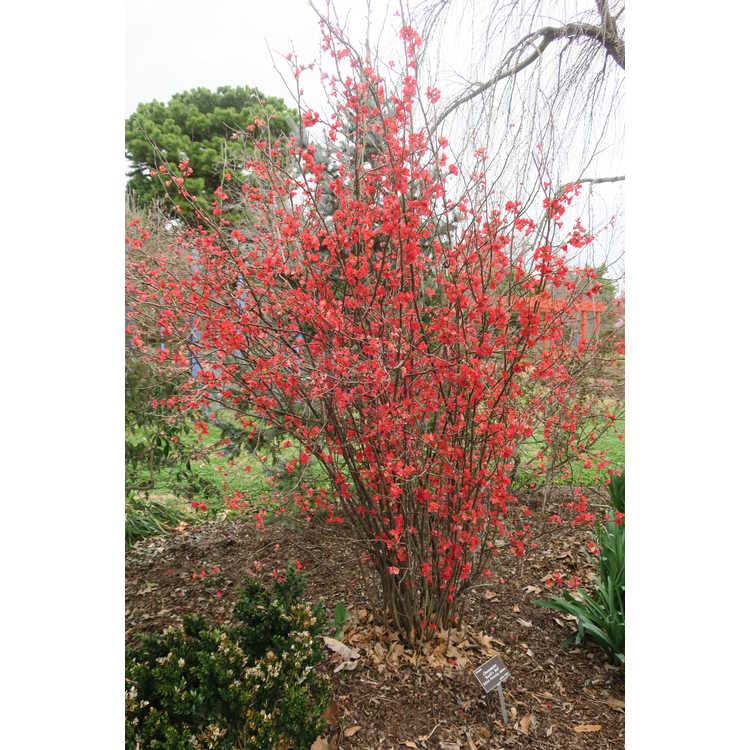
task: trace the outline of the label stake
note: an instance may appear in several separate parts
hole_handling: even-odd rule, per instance
[[[487,694],[497,689],[500,701],[503,721],[504,724],[508,724],[507,713],[501,684],[511,676],[509,671],[502,661],[500,657],[496,655],[474,670],[474,675]]]
[[[508,722],[505,703],[502,688],[502,682],[497,687],[500,700],[503,722],[505,724],[509,723]]]

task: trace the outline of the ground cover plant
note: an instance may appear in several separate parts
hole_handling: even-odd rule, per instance
[[[142,747],[176,750],[198,747],[236,749],[283,747],[307,750],[325,726],[321,716],[328,702],[328,680],[314,671],[321,657],[320,634],[327,620],[321,603],[312,609],[299,601],[305,583],[291,563],[282,577],[276,579],[270,592],[256,581],[245,580],[235,605],[233,625],[213,626],[200,616],[186,616],[180,628],[169,628],[161,633],[140,635],[137,644],[126,651],[126,748]]]
[[[455,623],[462,596],[492,571],[489,564],[504,545],[520,556],[533,543],[527,510],[516,513],[512,479],[519,447],[542,426],[543,443],[535,457],[541,468],[570,455],[607,473],[607,456],[591,448],[598,438],[590,424],[593,414],[617,420],[605,403],[611,395],[598,368],[614,364],[622,342],[614,336],[570,338],[582,302],[597,297],[597,269],[571,265],[568,257],[594,239],[580,221],[565,218],[577,192],[577,185],[545,186],[539,207],[496,194],[486,180],[483,149],[476,150],[473,172],[463,173],[449,158],[449,142],[419,122],[418,112],[436,104],[441,93],[417,79],[419,36],[408,24],[402,28],[403,66],[387,79],[356,52],[338,28],[322,21],[323,49],[332,62],[321,74],[330,88],[332,111],[325,117],[298,104],[302,126],[323,129],[329,150],[324,162],[313,142],[297,136],[255,139],[249,151],[242,186],[247,220],[243,225],[224,215],[225,190],[217,188],[210,214],[193,201],[197,226],[180,225],[160,255],[129,262],[127,292],[133,306],[127,334],[146,355],[148,330],[162,341],[152,357],[162,365],[185,367],[195,357],[201,368],[180,393],[166,399],[166,408],[191,419],[198,434],[206,435],[219,409],[229,411],[249,442],[268,427],[292,436],[302,449],[285,467],[290,474],[316,460],[328,479],[328,489],[300,479],[286,497],[304,516],[317,507],[332,525],[347,520],[362,545],[362,562],[375,571],[387,622],[408,644],[423,641]],[[572,524],[595,520],[584,492],[566,507]],[[177,196],[191,201],[185,180],[191,166],[184,159],[168,180]],[[129,228],[127,243],[141,247],[149,238],[136,220]],[[292,60],[292,72],[299,82],[306,70]],[[583,390],[585,372],[598,387]]]

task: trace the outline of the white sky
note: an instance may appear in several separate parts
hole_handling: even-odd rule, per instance
[[[281,96],[291,105],[290,98],[270,59],[267,45],[275,52],[286,54],[294,47],[301,59],[311,62],[317,59],[320,38],[317,20],[307,0],[219,0],[209,3],[192,0],[129,0],[127,7],[126,112],[131,114],[139,103],[153,100],[166,101],[175,93],[201,86],[214,89],[222,85],[247,85],[258,88],[266,94]],[[342,12],[353,7],[352,21],[358,20],[366,7],[364,0],[337,0],[336,7]]]

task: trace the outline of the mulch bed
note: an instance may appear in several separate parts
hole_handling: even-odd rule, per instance
[[[333,700],[326,713],[330,728],[319,748],[433,748],[444,750],[491,748],[624,748],[624,671],[607,663],[595,645],[559,651],[560,642],[576,628],[560,614],[531,605],[532,600],[546,595],[542,578],[556,570],[567,576],[576,573],[585,589],[594,574],[584,552],[588,530],[563,527],[553,549],[541,541],[520,560],[509,554],[497,558],[498,574],[491,584],[475,588],[468,596],[461,626],[431,643],[422,654],[402,648],[378,623],[380,614],[372,610],[358,564],[359,548],[346,526],[274,524],[259,532],[252,521],[233,519],[190,526],[181,533],[140,541],[126,555],[126,642],[131,642],[137,632],[158,630],[181,621],[183,614],[201,614],[212,622],[225,622],[231,617],[235,593],[245,575],[259,578],[270,585],[272,572],[283,570],[290,559],[298,559],[308,577],[305,599],[312,602],[322,597],[330,612],[339,601],[348,605],[351,619],[342,641],[361,652],[355,670],[334,672],[336,655],[322,666],[332,677]],[[494,653],[499,653],[513,676],[503,685],[509,723],[503,725],[497,692],[485,695],[471,672]],[[533,511],[531,520],[539,534],[550,531],[539,511]]]

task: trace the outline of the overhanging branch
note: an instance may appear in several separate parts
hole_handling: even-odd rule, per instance
[[[510,50],[505,59],[508,60],[539,40],[539,43],[527,57],[506,70],[504,63],[488,81],[473,86],[464,94],[458,97],[436,120],[430,129],[431,133],[453,112],[460,106],[478,96],[504,79],[515,75],[540,58],[544,51],[552,42],[562,39],[574,40],[582,37],[593,41],[603,46],[607,54],[623,69],[625,68],[625,44],[617,31],[614,18],[610,16],[606,2],[600,2],[600,11],[602,15],[602,26],[585,23],[568,23],[558,27],[544,27],[526,36]]]
[[[620,176],[616,176],[596,178],[582,178],[573,182],[565,183],[564,187],[570,184],[585,183],[595,184],[606,183],[611,183],[615,182],[624,181],[626,176],[621,175]]]

